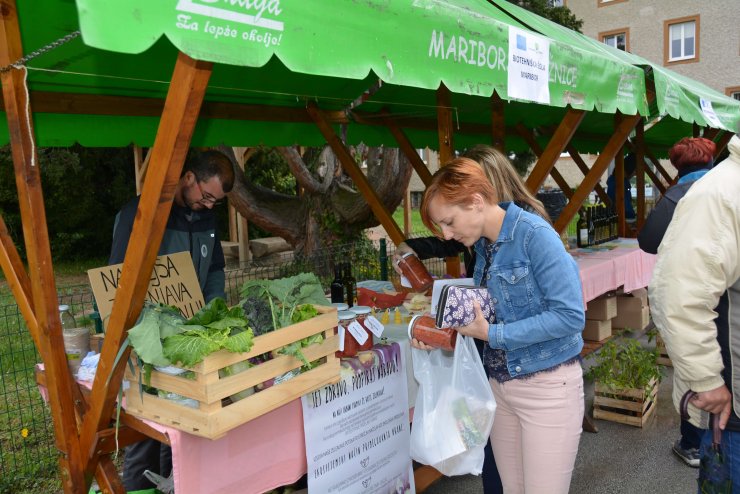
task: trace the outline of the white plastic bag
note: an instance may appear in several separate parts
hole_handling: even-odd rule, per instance
[[[437,349],[429,351],[412,348],[412,358],[415,378],[419,383],[419,390],[416,401],[411,434],[411,457],[417,462],[432,466],[446,476],[481,473],[484,459],[484,447],[489,438],[493,422],[496,404],[473,338],[458,335],[454,353]]]

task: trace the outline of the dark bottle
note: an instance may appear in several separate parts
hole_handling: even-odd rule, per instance
[[[331,283],[330,288],[331,303],[340,303],[345,302],[344,290],[344,286],[341,274],[340,264],[335,263],[334,268],[334,278]]]
[[[588,241],[588,246],[594,245],[595,236],[595,227],[594,222],[593,211],[590,206],[587,211],[587,219]]]
[[[352,274],[351,265],[350,263],[345,263],[345,269],[344,274],[343,281],[345,292],[345,301],[350,308],[354,306],[354,304],[356,297],[356,281]]]
[[[588,231],[585,208],[581,208],[579,212],[579,218],[577,224],[577,247],[582,248],[587,247],[588,243]]]

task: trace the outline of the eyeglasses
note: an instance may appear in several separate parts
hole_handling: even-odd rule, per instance
[[[196,179],[196,184],[202,197],[198,202],[205,205],[218,205],[223,203],[223,200],[215,198],[214,196],[206,191],[204,191],[200,185],[200,182]]]

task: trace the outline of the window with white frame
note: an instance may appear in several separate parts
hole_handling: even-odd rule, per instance
[[[623,51],[626,51],[626,33],[622,32],[623,33],[617,33],[606,35],[602,37],[602,42],[608,45]]]
[[[670,62],[694,59],[697,57],[697,24],[696,20],[690,20],[685,22],[672,23],[668,25],[668,61]]]

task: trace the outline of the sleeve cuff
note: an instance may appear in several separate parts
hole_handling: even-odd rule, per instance
[[[488,342],[490,347],[496,349],[501,349],[505,350],[503,338],[503,323],[497,323],[489,325],[488,336]]]
[[[697,392],[705,392],[713,390],[725,385],[725,383],[721,376],[717,376],[715,377],[700,381],[693,381],[689,382],[691,390]]]

